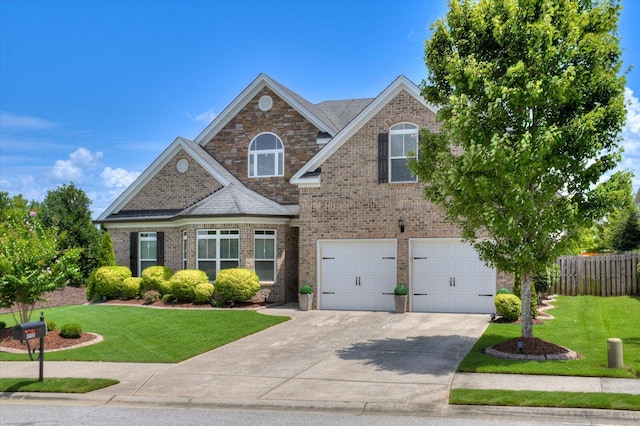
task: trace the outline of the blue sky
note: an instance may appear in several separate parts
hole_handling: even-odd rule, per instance
[[[90,196],[95,217],[99,214],[178,136],[193,139],[262,71],[312,102],[376,96],[401,73],[417,83],[425,79],[424,41],[429,38],[430,24],[447,13],[446,0],[369,0],[315,1],[309,0],[165,1],[58,1],[0,0],[0,190],[41,201],[48,190],[72,181]],[[627,73],[627,93],[630,105],[623,143],[626,150],[622,166],[636,172],[635,187],[640,188],[640,50],[636,36],[640,13],[640,1],[624,0],[619,29],[625,69],[632,64],[635,68]]]

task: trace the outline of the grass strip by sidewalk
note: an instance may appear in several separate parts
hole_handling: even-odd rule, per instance
[[[156,363],[173,363],[182,361],[270,327],[289,319],[285,317],[266,315],[247,310],[175,309],[159,309],[131,306],[97,305],[75,305],[62,307],[44,309],[46,321],[53,320],[59,328],[66,323],[79,323],[84,331],[96,333],[103,336],[104,340],[96,344],[74,349],[45,353],[45,361],[88,361]],[[27,354],[0,353],[0,361],[26,361],[30,359]],[[14,321],[10,314],[0,315],[0,321],[5,321],[8,327],[13,326]]]
[[[570,408],[606,409],[640,411],[640,395],[604,393],[558,392],[534,391],[492,390],[462,389],[451,389],[449,403],[453,405],[475,405],[498,406],[539,407]]]
[[[483,351],[488,347],[509,339],[521,335],[521,324],[492,323],[459,365],[459,372],[527,374],[542,374],[547,375],[634,378],[638,378],[640,367],[640,339],[637,334],[640,329],[640,298],[628,296],[612,297],[580,296],[559,296],[553,304],[555,308],[548,311],[555,319],[545,320],[543,325],[534,325],[533,332],[534,336],[574,350],[578,353],[580,359],[567,361],[532,361],[500,359],[487,356]],[[617,369],[608,368],[607,338],[615,338],[622,339],[625,368]]]
[[[85,393],[104,388],[119,383],[117,380],[97,378],[92,379],[86,378],[45,378],[40,383],[37,379],[17,378],[0,378],[0,392],[37,392],[60,393]]]

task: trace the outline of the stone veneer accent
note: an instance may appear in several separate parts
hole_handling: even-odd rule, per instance
[[[273,92],[266,88],[261,91],[219,132],[204,147],[210,154],[247,187],[281,204],[298,204],[298,187],[289,183],[289,178],[323,147],[316,142],[318,129],[292,108]],[[279,136],[283,143],[285,152],[284,167],[284,177],[255,178],[248,178],[248,148],[254,137],[263,132],[270,132]],[[273,107],[268,111],[262,111],[258,105],[259,98],[267,94],[273,98]]]
[[[187,154],[182,149],[124,206],[122,210],[147,210],[170,209],[183,209],[206,197],[222,187],[208,172]],[[176,164],[181,159],[186,159],[190,162],[188,169],[184,174],[177,171]]]

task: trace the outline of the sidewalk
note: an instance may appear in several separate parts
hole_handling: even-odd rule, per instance
[[[138,405],[164,407],[198,407],[205,408],[327,410],[332,412],[406,414],[438,416],[452,415],[473,417],[522,413],[544,420],[577,416],[606,423],[619,422],[640,424],[640,413],[608,410],[549,409],[502,407],[472,407],[448,405],[449,390],[455,388],[627,393],[640,394],[640,380],[622,379],[455,373],[456,367],[487,326],[487,315],[425,314],[410,313],[403,315],[381,312],[300,311],[287,306],[277,309],[267,309],[267,314],[292,316],[292,320],[177,364],[150,364],[71,362],[45,362],[44,377],[100,377],[120,380],[119,384],[83,395],[67,394],[6,393],[0,395],[0,403],[32,402],[39,403],[68,403],[92,405]],[[38,362],[0,362],[0,377],[38,377]]]

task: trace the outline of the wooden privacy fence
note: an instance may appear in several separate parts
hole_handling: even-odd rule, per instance
[[[640,295],[637,268],[640,261],[640,253],[627,253],[629,254],[582,256],[561,256],[557,262],[560,266],[560,279],[558,284],[553,287],[552,292],[563,295],[590,295],[605,296]]]

